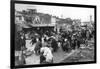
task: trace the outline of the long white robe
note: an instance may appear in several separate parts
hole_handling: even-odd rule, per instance
[[[46,62],[50,62],[53,58],[53,55],[50,48],[46,47],[42,47],[40,51],[41,52],[45,52],[43,54],[46,58]]]

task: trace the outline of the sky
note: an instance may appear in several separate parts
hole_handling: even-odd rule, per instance
[[[80,20],[84,22],[85,21],[89,21],[90,19],[90,15],[92,15],[92,19],[94,22],[94,8],[89,8],[75,7],[69,7],[65,6],[67,7],[61,6],[56,6],[42,5],[38,5],[30,4],[32,5],[28,4],[15,4],[15,9],[18,11],[20,11],[28,9],[37,9],[37,12],[39,12],[52,15],[55,16],[61,17],[64,18],[79,19],[82,19]]]

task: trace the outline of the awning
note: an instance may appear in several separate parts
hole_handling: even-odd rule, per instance
[[[56,25],[54,24],[33,24],[21,23],[15,23],[18,25],[23,28],[27,28],[38,27],[54,27]]]
[[[33,27],[54,27],[56,25],[54,24],[29,24]]]

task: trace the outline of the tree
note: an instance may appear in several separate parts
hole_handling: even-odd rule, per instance
[[[70,18],[66,18],[66,23],[71,24],[73,23],[73,20]]]

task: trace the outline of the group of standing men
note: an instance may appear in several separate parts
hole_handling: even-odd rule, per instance
[[[15,41],[15,56],[18,56],[17,59],[22,61],[23,60],[24,62],[23,64],[25,64],[25,61],[22,59],[22,57],[25,58],[25,56],[22,56],[26,54],[23,52],[28,51],[32,51],[34,54],[39,55],[40,55],[40,64],[49,63],[53,63],[53,52],[57,52],[58,48],[61,47],[63,51],[68,52],[69,52],[73,49],[80,48],[80,44],[86,44],[86,41],[90,39],[91,38],[93,38],[93,32],[94,31],[90,32],[86,30],[82,30],[80,31],[73,31],[69,32],[71,31],[65,31],[59,33],[61,34],[54,33],[54,35],[50,36],[49,36],[46,34],[41,35],[37,34],[39,35],[38,37],[34,35],[34,37],[31,37],[30,41],[31,40],[29,43],[31,43],[32,47],[29,48],[29,49],[26,47],[27,43],[26,45],[26,40],[27,40],[25,36],[25,33],[21,32],[19,32],[16,34]],[[57,35],[57,39],[56,37]],[[21,64],[23,63],[19,63]]]

